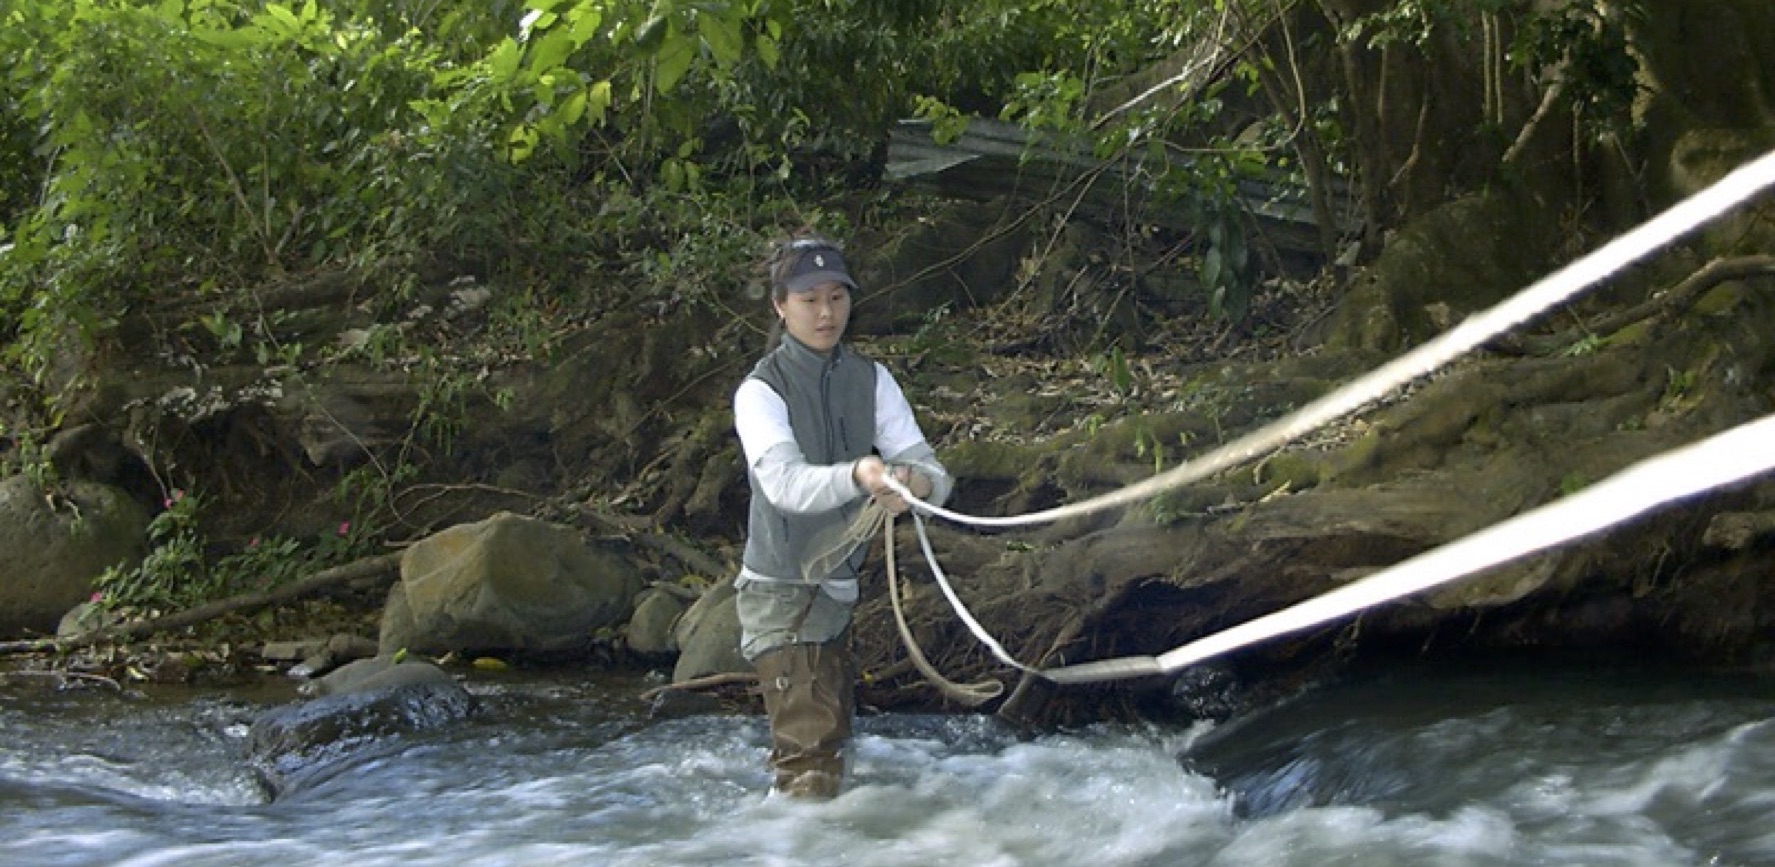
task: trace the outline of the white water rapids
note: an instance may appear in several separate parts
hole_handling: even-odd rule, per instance
[[[237,697],[200,696],[161,701],[99,693],[0,692],[0,864],[11,865],[719,865],[1313,865],[1745,865],[1775,862],[1775,686],[1750,678],[1523,664],[1508,672],[1423,671],[1324,689],[1232,724],[1108,727],[1024,737],[983,716],[864,716],[850,790],[832,803],[767,801],[762,720],[718,715],[649,723],[631,699],[636,685],[487,677],[472,683],[484,710],[457,731],[381,744],[372,757],[294,797],[268,803],[241,764],[245,725],[259,706]]]

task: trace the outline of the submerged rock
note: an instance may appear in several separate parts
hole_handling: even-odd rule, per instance
[[[428,662],[396,661],[391,656],[355,661],[312,683],[313,699],[276,707],[260,715],[250,727],[248,765],[257,773],[273,798],[287,797],[364,762],[398,749],[407,735],[446,728],[471,716],[477,706],[472,696],[448,672]]]

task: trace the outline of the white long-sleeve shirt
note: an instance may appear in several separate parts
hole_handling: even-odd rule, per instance
[[[734,396],[735,425],[748,469],[756,477],[761,493],[772,506],[784,512],[800,513],[832,510],[867,494],[854,480],[852,462],[821,466],[809,463],[795,438],[785,402],[766,382],[748,377],[737,389]],[[875,427],[872,440],[875,450],[889,463],[912,463],[933,483],[931,502],[944,502],[953,483],[947,474],[930,456],[930,448],[897,381],[884,366],[875,361]],[[827,581],[827,591],[837,598],[855,600],[855,580]],[[740,580],[795,580],[793,576],[765,576],[742,567]]]

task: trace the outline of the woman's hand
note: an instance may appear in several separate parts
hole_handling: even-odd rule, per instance
[[[931,481],[922,474],[913,471],[910,467],[900,466],[890,467],[878,457],[871,455],[860,459],[853,464],[852,475],[855,482],[879,504],[891,514],[898,515],[908,511],[909,505],[905,499],[888,487],[885,481],[889,476],[910,490],[913,495],[921,499],[928,497],[932,489]]]

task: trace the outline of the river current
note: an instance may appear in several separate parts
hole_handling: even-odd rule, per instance
[[[851,787],[835,801],[813,804],[767,798],[762,719],[719,715],[650,722],[635,695],[646,683],[477,673],[468,683],[482,711],[457,729],[384,743],[347,769],[294,796],[269,802],[242,761],[251,717],[279,696],[0,689],[0,865],[663,865],[1094,865],[1775,865],[1775,680],[1637,668],[1515,662],[1486,669],[1410,667],[1315,690],[1268,710],[1226,724],[1114,725],[1030,735],[983,716],[867,715],[860,719]]]

